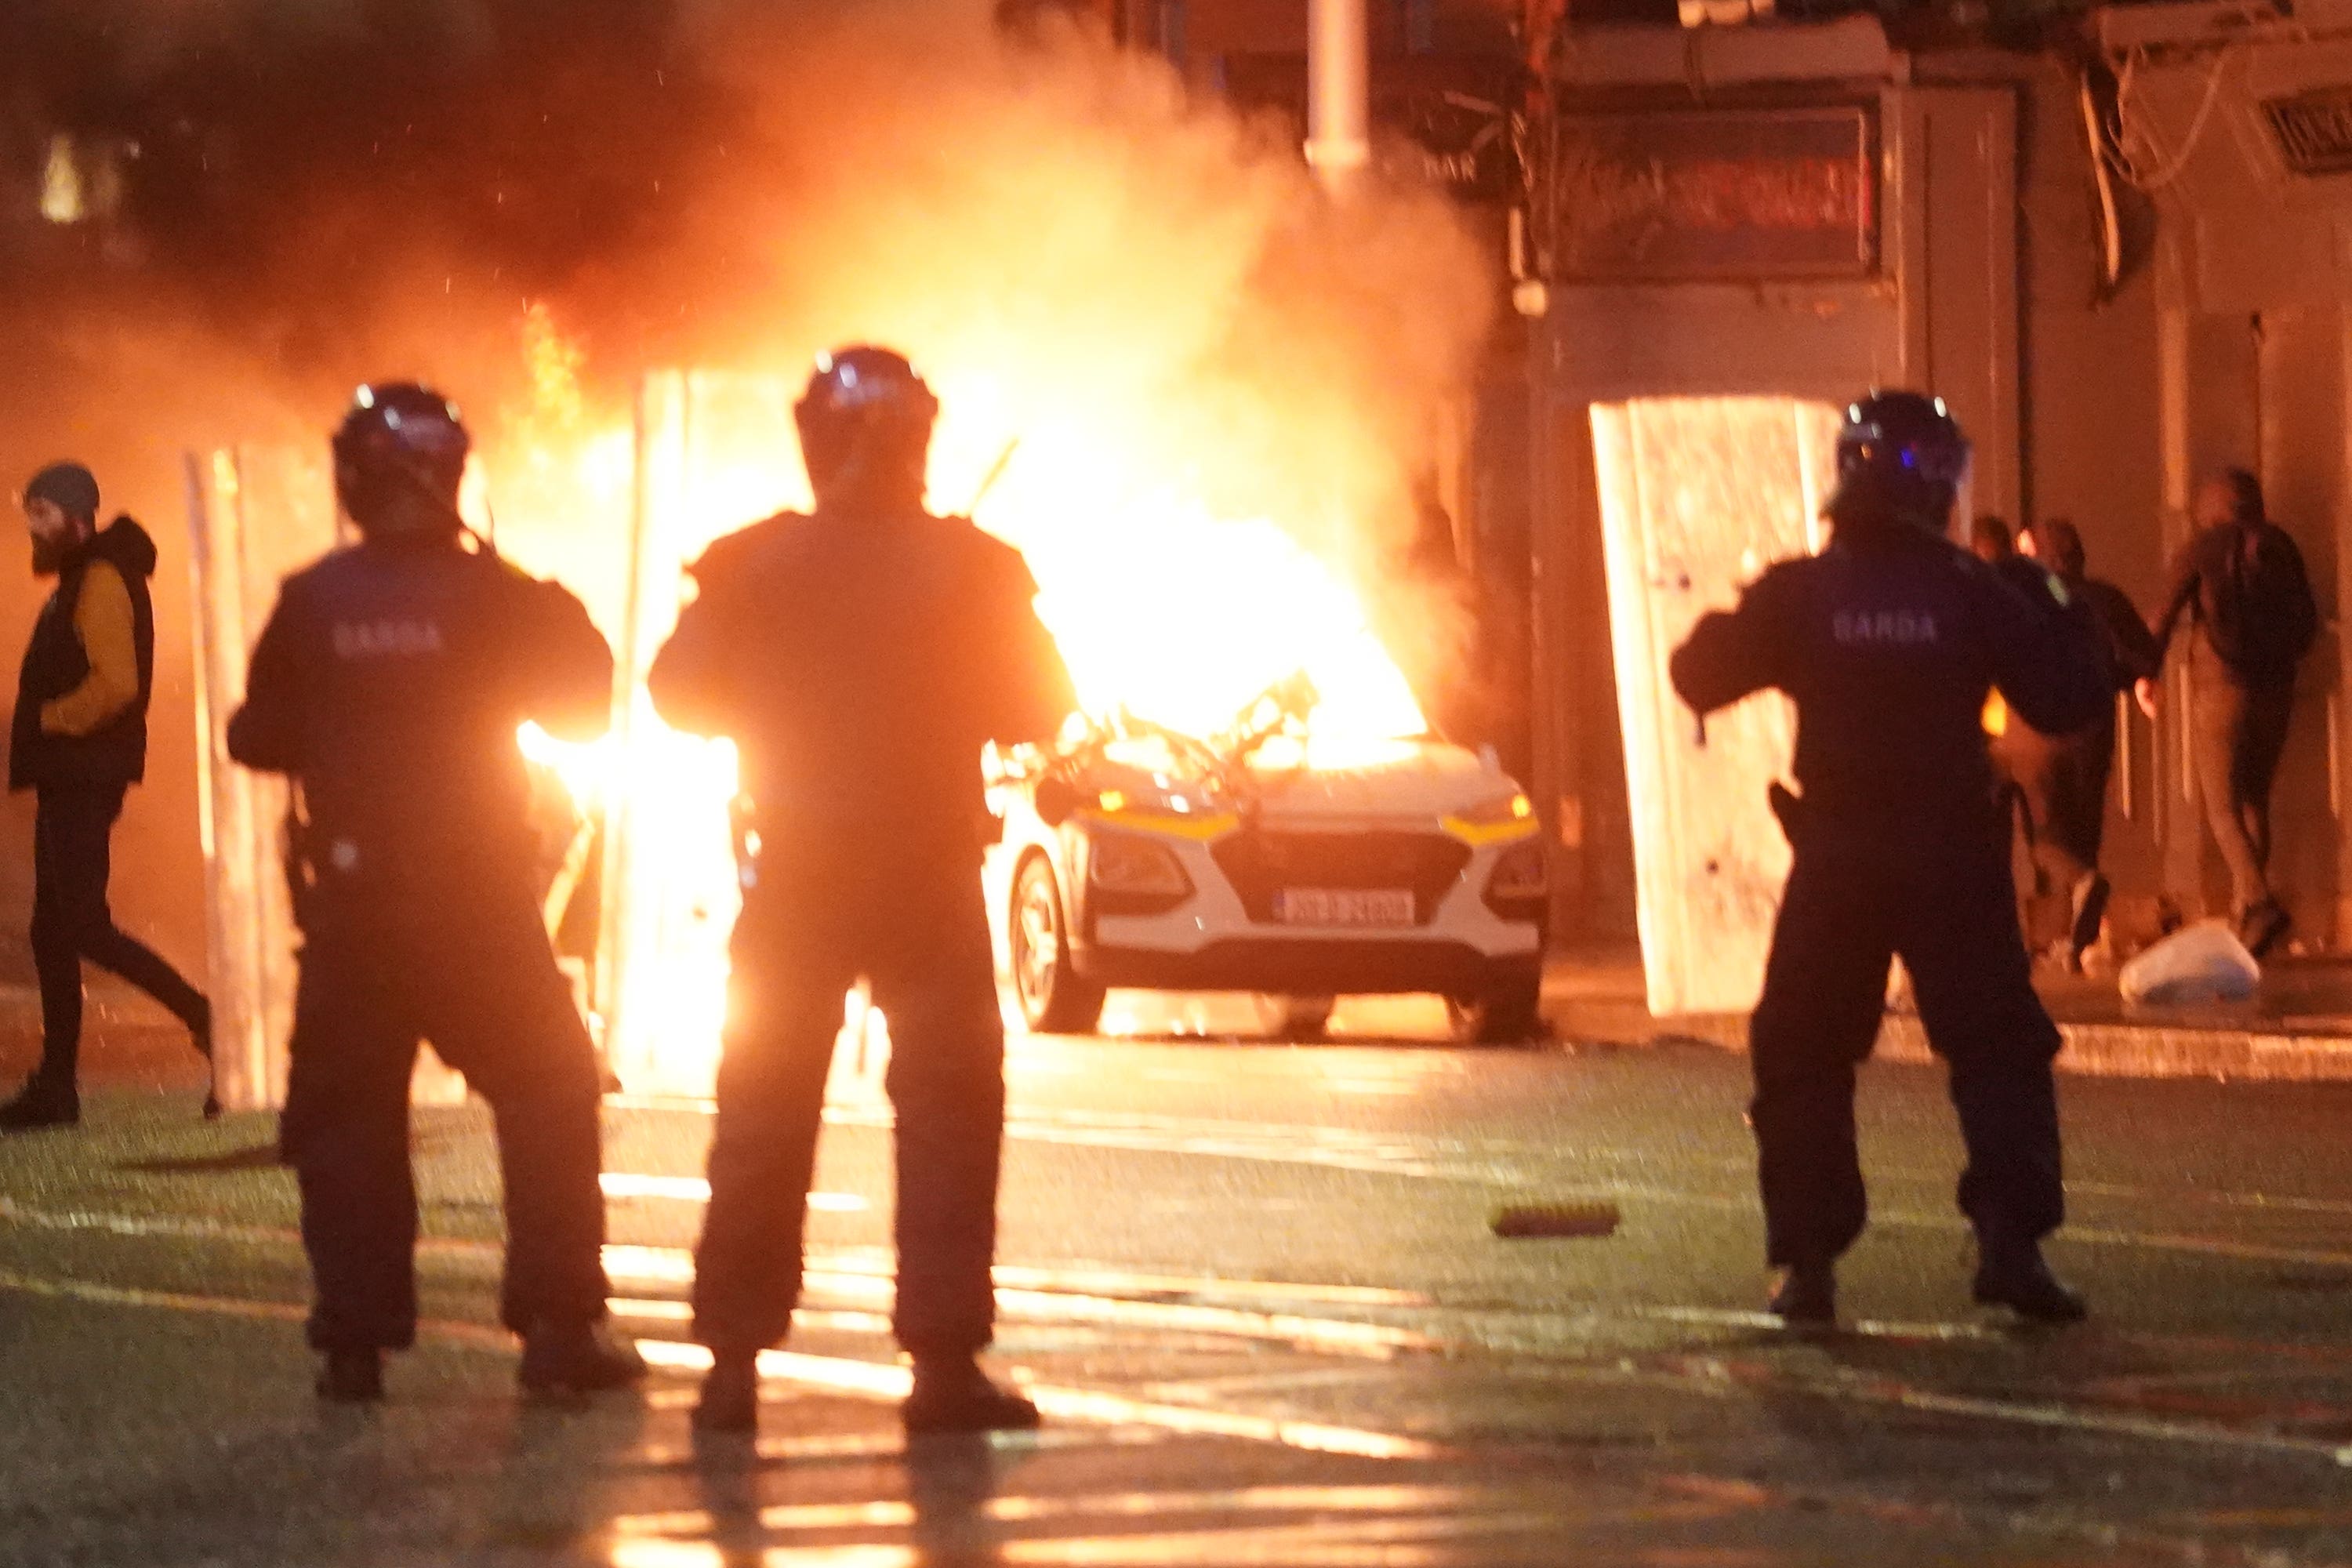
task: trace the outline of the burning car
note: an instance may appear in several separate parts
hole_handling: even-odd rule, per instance
[[[1224,734],[1203,740],[1118,711],[1043,748],[1025,748],[996,763],[990,798],[1005,826],[989,879],[992,907],[1021,1016],[1033,1031],[1091,1032],[1109,988],[1255,992],[1282,997],[1289,1037],[1319,1037],[1338,994],[1434,993],[1446,1000],[1459,1039],[1499,1044],[1535,1038],[1548,889],[1546,850],[1530,801],[1491,759],[1432,736],[1329,744],[1312,731],[1313,687],[1297,679],[1266,692]]]

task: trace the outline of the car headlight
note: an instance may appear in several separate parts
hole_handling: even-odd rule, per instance
[[[1497,857],[1485,889],[1485,901],[1496,914],[1507,920],[1523,921],[1540,919],[1549,894],[1548,847],[1539,837],[1511,847]]]
[[[1238,818],[1213,790],[1189,791],[1165,780],[1127,781],[1086,795],[1076,808],[1098,833],[1114,833],[1126,829],[1137,837],[1166,835],[1200,842],[1209,842],[1238,827]]]
[[[1171,909],[1192,896],[1194,886],[1171,847],[1138,835],[1097,832],[1089,836],[1088,878],[1098,913],[1156,913]]]
[[[1499,795],[1454,814],[1455,819],[1473,826],[1486,827],[1529,822],[1535,817],[1535,807],[1524,792],[1514,791],[1507,795]]]
[[[1446,815],[1441,825],[1454,837],[1475,847],[1531,835],[1538,831],[1535,807],[1525,793],[1515,789]]]
[[[1214,799],[1173,786],[1138,784],[1129,788],[1104,788],[1094,799],[1095,807],[1108,816],[1131,811],[1145,814],[1167,814],[1180,816],[1205,815],[1216,811]]]

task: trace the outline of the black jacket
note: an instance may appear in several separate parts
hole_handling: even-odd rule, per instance
[[[527,720],[564,739],[593,739],[609,725],[614,676],[611,652],[578,599],[559,584],[532,578],[491,554],[469,552],[450,542],[372,542],[339,551],[288,578],[251,658],[246,701],[228,724],[228,752],[247,767],[289,774],[299,785],[301,821],[296,867],[313,888],[398,900],[527,879],[534,851],[528,781],[516,734]]]
[[[122,515],[89,539],[63,565],[57,586],[39,614],[24,658],[12,724],[9,770],[11,790],[64,786],[115,788],[143,779],[153,663],[153,619],[149,582],[157,563],[156,546],[142,526]],[[131,603],[138,681],[135,700],[94,731],[79,737],[45,732],[41,725],[41,706],[75,689],[90,672],[75,619],[89,567],[102,560],[118,571]]]
[[[2089,620],[2046,596],[2040,605],[1966,552],[1917,529],[1895,528],[1852,539],[1844,528],[1823,555],[1778,563],[1747,591],[1736,611],[1705,616],[1670,663],[1675,690],[1701,715],[1769,687],[1793,698],[1799,720],[1793,772],[1809,807],[1822,819],[1923,832],[1980,814],[1994,797],[1994,779],[1980,721],[1987,696],[1996,687],[2024,722],[2055,734],[2094,723],[2112,699],[2112,677]]]
[[[1049,739],[1076,703],[1057,647],[1032,608],[1037,587],[1020,553],[961,519],[906,516],[780,515],[716,542],[692,569],[698,591],[649,673],[650,692],[665,721],[689,732],[733,737],[763,837],[811,835],[895,847],[920,858],[976,853],[983,815],[980,759],[983,744]]]
[[[2129,690],[2138,680],[2155,679],[2162,668],[2162,652],[2130,597],[2121,588],[2099,579],[2085,577],[2069,580],[2066,585],[2089,609],[2100,631],[2118,691]]]
[[[2152,628],[2159,666],[2184,618],[2200,629],[2194,646],[2205,671],[2242,687],[2263,689],[2291,687],[2319,621],[2304,557],[2290,533],[2265,519],[2203,526],[2176,555],[2165,605]],[[2228,628],[2218,624],[2249,586],[2241,574],[2249,557],[2258,550],[2276,561],[2284,580],[2269,584],[2280,596],[2259,605],[2238,604],[2237,608],[2273,624],[2289,623],[2288,649],[2230,649]]]

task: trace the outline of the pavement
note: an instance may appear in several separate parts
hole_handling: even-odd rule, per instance
[[[2067,1079],[2071,1222],[2052,1254],[2099,1309],[2082,1329],[2032,1331],[1966,1304],[1966,1232],[1948,1202],[1958,1155],[1937,1073],[1895,1060],[1871,1066],[1861,1102],[1875,1223],[1845,1269],[1843,1331],[1790,1336],[1758,1312],[1761,1274],[1739,1059],[1691,1039],[1490,1052],[1444,1047],[1434,1005],[1342,1003],[1332,1045],[1293,1048],[1248,1038],[1248,1009],[1184,1008],[1141,1038],[1021,1039],[1013,1047],[995,1369],[1028,1386],[1050,1415],[1037,1436],[908,1444],[894,1417],[905,1374],[888,1342],[889,1111],[871,1078],[837,1077],[811,1217],[812,1288],[788,1352],[770,1359],[761,1440],[697,1445],[685,1419],[699,1353],[683,1339],[708,1110],[691,1103],[616,1100],[606,1109],[614,1310],[656,1361],[648,1389],[567,1409],[519,1404],[510,1342],[495,1329],[498,1177],[479,1107],[427,1107],[415,1116],[425,1330],[379,1411],[324,1409],[310,1394],[294,1195],[265,1114],[199,1121],[193,1060],[166,1032],[120,1020],[93,1045],[85,1127],[0,1141],[0,1563],[610,1564],[616,1568],[1003,1563],[1552,1564],[1775,1568],[1781,1564],[2352,1564],[2352,1090],[2338,1085]],[[1614,1205],[1612,1236],[1504,1241],[1489,1226],[1499,1207],[1536,1200]],[[0,1072],[30,1047],[0,1037]]]
[[[2112,976],[2071,974],[2043,967],[2035,982],[2063,1036],[2060,1071],[2085,1075],[2275,1081],[2352,1080],[2352,959],[2296,955],[2267,963],[2257,994],[2242,1003],[2147,1007],[2125,1003]],[[1554,956],[1546,968],[1544,1014],[1562,1039],[1624,1045],[1696,1040],[1731,1050],[1744,1049],[1746,1020],[1739,1016],[1654,1016],[1646,1006],[1639,951],[1630,946],[1582,948]],[[1924,1063],[1932,1058],[1916,1017],[1898,1009],[1888,1015],[1878,1050],[1887,1059]]]

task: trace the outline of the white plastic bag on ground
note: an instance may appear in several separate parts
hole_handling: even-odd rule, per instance
[[[2126,964],[2118,976],[2122,997],[2128,1003],[2171,1005],[2241,1000],[2252,995],[2262,979],[2260,964],[2226,922],[2213,919],[2190,925],[2147,949]]]

